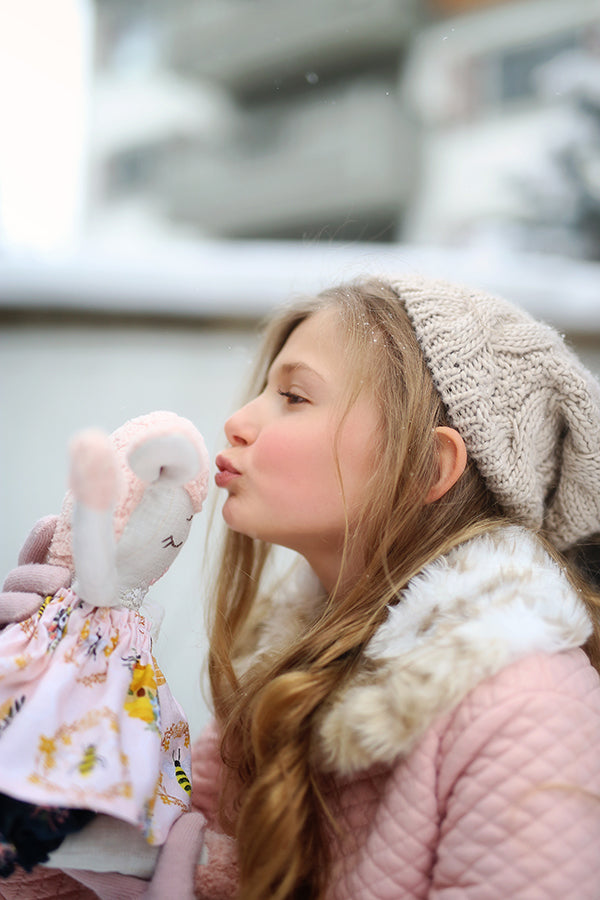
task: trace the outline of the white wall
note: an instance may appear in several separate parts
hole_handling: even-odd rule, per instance
[[[160,324],[134,329],[115,325],[39,325],[2,327],[0,337],[0,576],[15,565],[18,551],[33,522],[42,516],[59,510],[67,481],[67,441],[76,430],[93,425],[111,431],[129,418],[156,409],[171,409],[193,420],[204,435],[212,460],[223,444],[222,425],[239,398],[253,354],[255,335],[254,329],[208,329],[197,326],[166,327]],[[200,672],[206,649],[203,617],[207,570],[204,545],[211,504],[218,492],[211,480],[210,498],[202,513],[195,519],[189,540],[169,572],[152,588],[149,596],[165,607],[166,613],[155,652],[173,692],[185,709],[194,735],[209,715],[200,692]],[[215,525],[220,525],[220,514],[215,515]]]

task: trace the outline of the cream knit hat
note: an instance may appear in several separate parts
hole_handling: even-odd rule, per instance
[[[600,530],[600,385],[568,348],[557,331],[504,300],[468,288],[442,281],[408,277],[389,280],[404,304],[436,386],[447,409],[450,422],[462,435],[469,454],[505,510],[524,524],[535,529],[543,529],[560,550]]]

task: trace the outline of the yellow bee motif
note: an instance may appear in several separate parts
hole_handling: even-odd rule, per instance
[[[175,756],[175,751],[173,751],[172,756],[175,769],[175,773],[176,779],[181,788],[187,793],[191,793],[192,787],[189,779],[182,767],[180,761],[180,751],[178,748],[177,752],[177,756]]]
[[[5,730],[25,703],[26,697],[23,696],[14,700],[10,699],[0,706],[0,734]]]
[[[44,599],[41,605],[38,610],[38,618],[41,617],[45,610],[48,605],[53,598],[53,595],[49,595],[44,598]]]
[[[89,744],[84,749],[83,754],[79,762],[77,767],[80,774],[85,777],[91,774],[98,764],[105,765],[104,759],[97,753],[96,746],[93,744]]]

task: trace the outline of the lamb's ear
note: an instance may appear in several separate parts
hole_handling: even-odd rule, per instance
[[[128,455],[128,464],[136,475],[144,482],[151,483],[164,482],[165,485],[182,485],[193,479],[199,471],[200,463],[197,451],[192,442],[180,433],[149,438],[135,447]]]

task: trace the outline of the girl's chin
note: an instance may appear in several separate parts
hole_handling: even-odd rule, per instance
[[[230,502],[231,497],[227,499],[222,509],[222,516],[225,523],[229,529],[235,532],[246,536],[253,539],[258,539],[259,537],[255,529],[251,529],[247,527],[239,519],[231,509]]]

